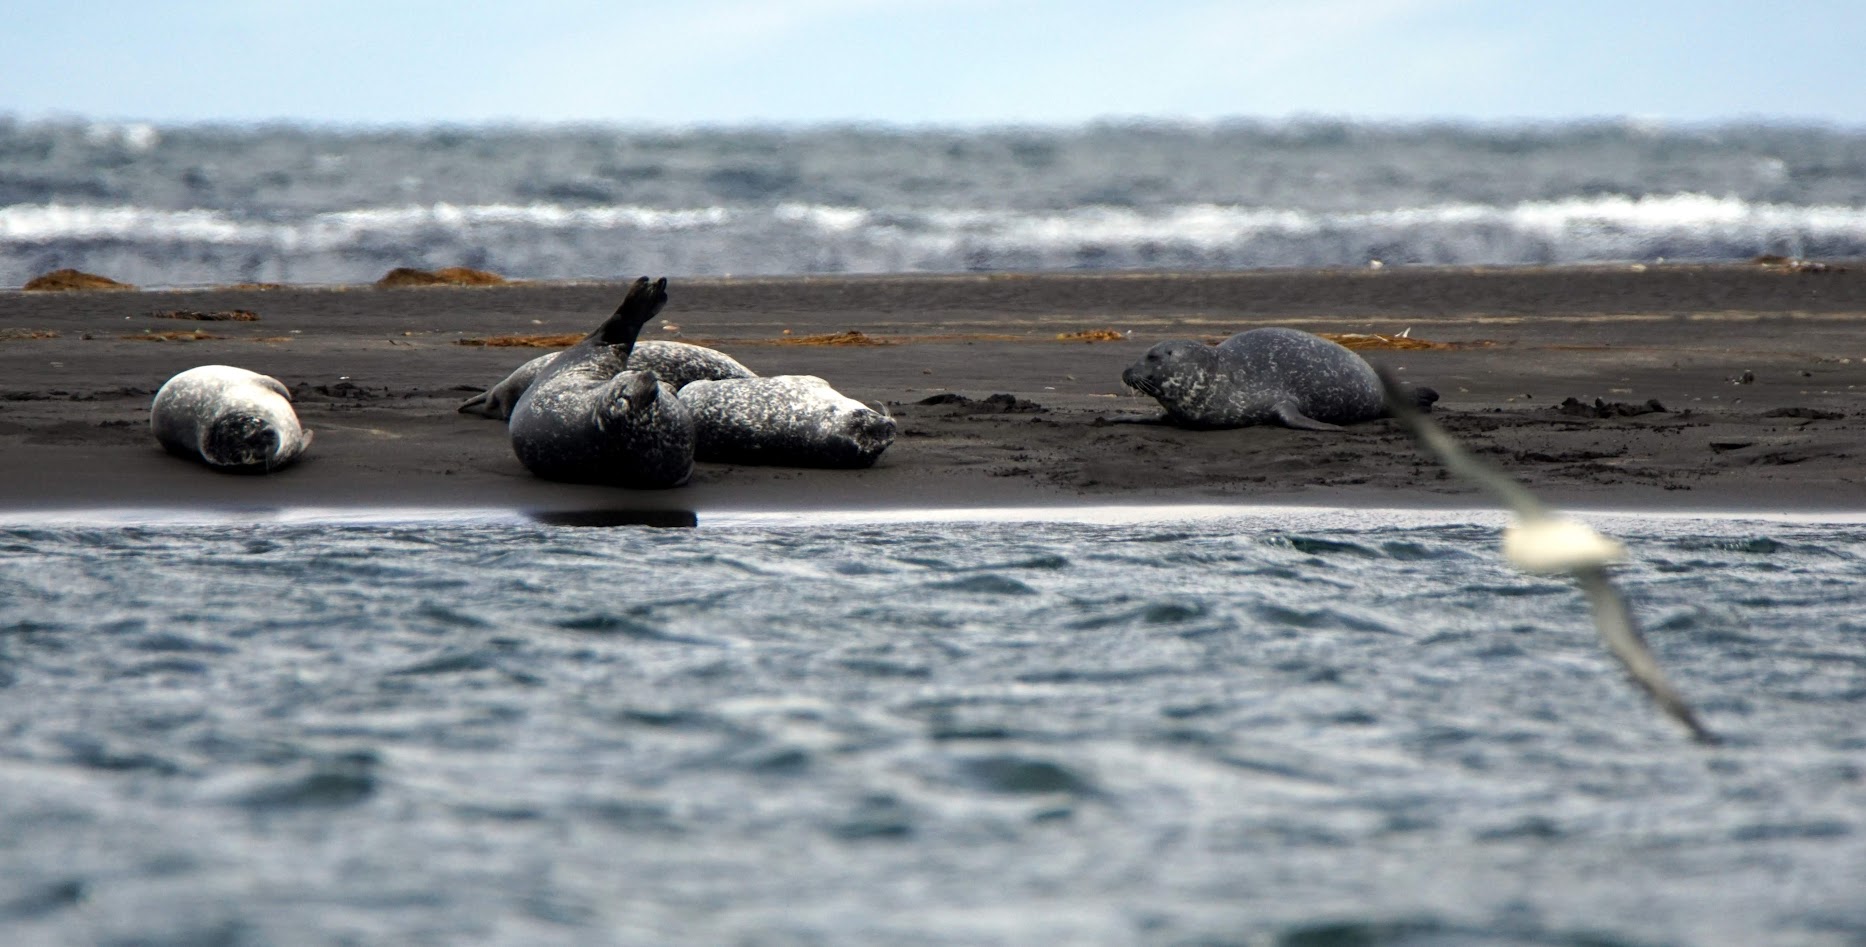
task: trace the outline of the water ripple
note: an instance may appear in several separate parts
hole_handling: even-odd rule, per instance
[[[1866,535],[1857,527],[1616,521],[1635,558],[1618,571],[1664,664],[1729,743],[1711,752],[1685,742],[1629,688],[1596,642],[1585,602],[1568,582],[1516,576],[1495,554],[1493,529],[1288,516],[1275,523],[1211,521],[1131,528],[1060,523],[671,531],[515,526],[10,529],[0,536],[0,809],[0,918],[26,942],[82,940],[81,932],[275,941],[369,930],[413,940],[609,940],[626,928],[656,942],[697,928],[705,941],[958,942],[1574,943],[1578,942],[1818,943],[1866,926],[1858,905],[1858,840],[1866,835],[1858,709],[1866,700],[1866,628],[1855,614]],[[1784,872],[1800,880],[1793,911],[1776,902]],[[304,879],[323,879],[315,905],[303,902]],[[1509,884],[1530,858],[1535,884]]]

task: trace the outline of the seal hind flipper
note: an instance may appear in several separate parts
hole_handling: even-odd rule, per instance
[[[502,417],[496,413],[498,407],[493,404],[492,397],[493,392],[489,389],[463,402],[457,409],[458,413],[464,413],[477,414],[489,418]]]
[[[510,387],[503,385],[490,389],[465,401],[457,408],[458,412],[478,415],[486,418],[504,421],[509,420],[518,399],[530,385],[513,392]]]
[[[526,362],[497,384],[461,404],[457,410],[461,413],[477,414],[483,417],[504,421],[509,420],[518,402],[538,378],[561,353],[554,352],[538,356]]]
[[[1292,402],[1284,401],[1276,404],[1272,410],[1279,423],[1288,428],[1299,430],[1335,432],[1345,430],[1341,426],[1315,420],[1304,415]]]

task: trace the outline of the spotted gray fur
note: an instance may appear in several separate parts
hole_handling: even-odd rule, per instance
[[[892,418],[834,390],[825,380],[814,376],[775,376],[755,378],[696,381],[682,389],[679,396],[692,413],[697,435],[697,456],[702,461],[808,467],[857,468],[871,466],[892,442],[896,427]]]
[[[302,454],[314,438],[311,431],[303,429],[290,403],[290,391],[276,379],[241,368],[208,364],[172,376],[158,391],[151,405],[151,432],[170,453],[199,460],[219,469],[243,472],[269,472],[288,465]]]
[[[679,390],[693,381],[757,377],[754,373],[728,355],[707,347],[677,342],[653,340],[637,343],[628,359],[627,369],[652,371],[664,382]],[[528,361],[495,386],[463,403],[458,411],[508,421],[518,400],[535,381],[540,372],[560,354],[555,352],[539,356]]]
[[[626,365],[641,327],[666,304],[665,278],[651,285],[645,277],[637,280],[616,313],[590,336],[541,365],[511,411],[509,430],[515,454],[531,473],[547,479],[644,488],[677,486],[691,477],[695,437],[692,417],[671,388],[652,371],[627,370]]]
[[[1168,422],[1188,428],[1211,429],[1273,424],[1304,430],[1340,430],[1340,426],[1379,418],[1386,414],[1382,389],[1374,369],[1355,352],[1316,335],[1288,328],[1261,328],[1236,334],[1214,347],[1192,340],[1167,341],[1154,346],[1121,376],[1127,384],[1155,398],[1165,409]],[[1429,389],[1418,389],[1420,403],[1427,406],[1438,396]]]

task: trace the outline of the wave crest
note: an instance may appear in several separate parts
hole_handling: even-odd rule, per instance
[[[1791,206],[1694,193],[1648,196],[1602,195],[1500,205],[1460,202],[1353,212],[1329,212],[1207,203],[1148,208],[1096,205],[1050,211],[911,207],[878,209],[798,202],[732,207],[571,206],[552,202],[382,206],[309,214],[245,217],[226,211],[53,204],[0,207],[0,269],[14,286],[54,261],[154,286],[258,278],[317,283],[372,280],[387,265],[467,263],[529,278],[568,278],[649,269],[693,274],[942,271],[998,269],[1242,268],[1272,266],[1358,266],[1369,262],[1475,265],[1577,263],[1653,259],[1729,261],[1771,252],[1802,256],[1866,256],[1866,206]]]

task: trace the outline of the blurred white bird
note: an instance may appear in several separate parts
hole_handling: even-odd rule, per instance
[[[1565,573],[1574,578],[1590,603],[1601,641],[1634,681],[1662,710],[1682,724],[1699,743],[1715,744],[1718,738],[1701,724],[1691,706],[1666,680],[1640,633],[1626,601],[1609,579],[1607,567],[1626,558],[1625,546],[1582,523],[1555,516],[1519,482],[1464,450],[1446,430],[1415,409],[1413,400],[1386,370],[1378,369],[1389,411],[1428,452],[1436,456],[1449,470],[1489,491],[1515,514],[1515,522],[1504,530],[1503,551],[1513,564],[1528,572]]]

